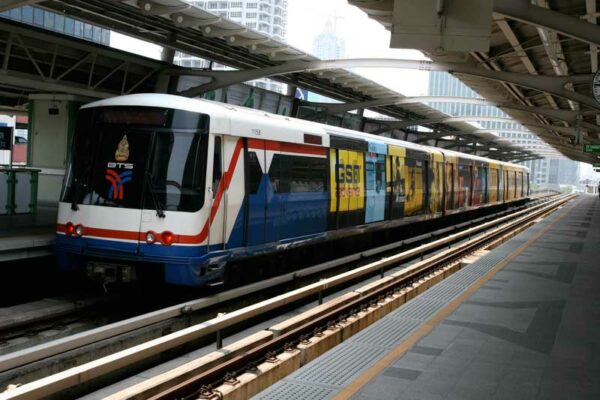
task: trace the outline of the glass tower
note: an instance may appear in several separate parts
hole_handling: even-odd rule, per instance
[[[235,22],[280,41],[285,42],[287,22],[287,0],[224,0],[218,1],[186,0],[191,4],[206,10],[211,13]],[[196,68],[206,68],[210,67],[210,61],[180,52],[176,52],[174,59],[174,64],[185,67]],[[286,85],[267,79],[261,79],[250,82],[252,85],[280,93],[284,92]],[[218,70],[227,69],[227,67],[219,64],[213,64],[213,69]]]
[[[579,164],[571,160],[555,158],[557,159],[543,159],[528,161],[522,163],[530,168],[532,180],[536,185],[553,184],[578,184]],[[533,133],[523,130],[519,122],[486,121],[477,122],[484,128],[496,131],[500,137],[509,141],[514,144],[526,149],[534,151],[548,150],[550,146],[541,140]],[[445,72],[436,71],[430,73],[428,95],[433,96],[444,96],[480,98],[478,94],[456,78]],[[429,102],[430,106],[452,116],[471,116],[509,118],[505,113],[498,108],[490,105],[470,104],[458,102]]]

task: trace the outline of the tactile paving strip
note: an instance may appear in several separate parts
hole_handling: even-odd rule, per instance
[[[346,346],[342,347],[338,346],[339,351],[329,351],[320,357],[312,363],[313,368],[302,368],[291,375],[296,381],[300,381],[342,387],[353,380],[353,378],[371,365],[388,352],[388,348],[377,349],[372,347],[352,346]]]
[[[422,321],[428,319],[439,309],[447,303],[444,301],[437,301],[419,296],[406,303],[412,306],[404,306],[400,307],[388,315],[389,318],[398,319],[404,319]]]
[[[444,282],[434,286],[424,293],[403,305],[385,317],[287,377],[254,397],[253,399],[302,400],[318,400],[331,398],[353,380],[396,346],[433,315],[516,250],[554,218],[544,220],[488,253],[449,277]]]
[[[457,296],[465,290],[464,285],[448,284],[444,283],[440,283],[434,287],[438,290],[429,290],[420,295],[425,298],[437,301],[447,301]]]
[[[387,349],[394,347],[403,340],[411,332],[420,325],[420,321],[415,321],[407,320],[399,323],[397,319],[383,319],[377,329],[369,330],[364,330],[348,340],[354,343],[377,347],[383,347]]]
[[[274,388],[274,390],[269,390],[262,393],[260,398],[266,400],[279,400],[283,399],[292,400],[303,400],[307,399],[320,400],[328,398],[337,392],[337,389],[331,389],[315,386],[309,386],[302,384],[296,384],[291,382],[285,385],[280,385]]]

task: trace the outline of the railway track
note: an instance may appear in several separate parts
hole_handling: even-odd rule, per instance
[[[446,237],[425,243],[403,252],[326,279],[319,281],[270,299],[197,324],[189,316],[195,311],[208,309],[231,299],[278,285],[365,258],[396,250],[407,243],[396,243],[296,272],[192,302],[182,304],[89,332],[44,345],[42,350],[34,348],[0,357],[0,368],[4,373],[12,371],[9,377],[17,378],[19,370],[26,366],[59,356],[65,361],[65,352],[82,351],[80,347],[108,340],[121,341],[120,335],[128,334],[145,327],[153,326],[164,333],[165,322],[170,319],[189,319],[180,330],[104,357],[97,360],[22,386],[2,394],[0,398],[35,398],[53,396],[64,398],[68,393],[64,391],[70,382],[88,384],[88,388],[94,388],[93,380],[100,378],[105,379],[108,375],[144,361],[203,338],[212,341],[216,333],[272,312],[287,305],[322,295],[334,287],[341,287],[368,275],[379,274],[383,275],[384,271],[412,259],[423,259],[426,254],[434,254],[410,267],[396,271],[412,271],[405,279],[418,279],[435,267],[423,267],[417,271],[414,267],[437,259],[439,254],[444,255],[444,262],[448,264],[450,255],[472,241],[471,237],[479,233],[482,238],[490,234],[480,234],[486,230],[497,231],[496,225],[505,224],[501,232],[512,229],[516,220],[532,221],[555,205],[567,200],[565,196],[557,196],[541,201],[537,205],[486,222],[476,221],[472,227],[450,235],[447,233],[460,228],[444,230]],[[218,384],[219,380],[212,375],[199,378],[198,382]],[[301,335],[306,335],[318,325],[304,329]],[[238,369],[224,362],[230,372]],[[464,257],[462,249],[460,254],[455,254],[452,259]],[[473,250],[473,245],[468,245],[464,251]],[[298,337],[288,343],[296,343],[302,338]],[[364,299],[373,300],[372,296],[365,294]],[[272,344],[268,351],[272,351],[278,347]],[[450,246],[454,246],[451,251],[444,250]],[[323,322],[321,317],[313,320]],[[253,349],[249,353],[257,355]],[[149,338],[146,333],[142,338]]]
[[[83,346],[90,345],[148,327],[149,332],[140,335],[140,340],[135,341],[135,335],[131,335],[126,339],[118,341],[120,348],[110,343],[108,351],[86,351],[98,357],[164,334],[164,332],[177,330],[209,318],[197,318],[193,315],[216,305],[284,284],[286,290],[292,290],[302,285],[346,269],[351,269],[393,252],[410,248],[490,220],[531,206],[545,199],[541,198],[526,205],[490,214],[480,218],[372,249],[356,253],[301,270],[292,272],[263,282],[180,304],[181,300],[195,293],[179,297],[179,301],[170,299],[151,306],[146,304],[132,308],[132,300],[143,302],[136,295],[120,296],[116,293],[108,297],[80,297],[74,300],[66,300],[62,298],[51,298],[10,307],[0,308],[0,356],[15,353],[21,362],[15,363],[11,354],[0,364],[0,387],[18,378],[22,383],[47,375],[48,369],[43,365],[50,365],[52,373],[59,371],[52,357]],[[67,364],[72,365],[91,360],[83,350],[81,358],[77,353]],[[115,321],[162,308],[163,310],[119,323]],[[36,363],[31,372],[25,372],[22,367]],[[228,308],[240,308],[245,304],[238,302]],[[151,325],[162,324],[154,330]],[[184,316],[186,325],[180,324]],[[170,319],[174,324],[163,323]],[[270,295],[280,294],[275,291]],[[255,301],[261,300],[255,296]]]

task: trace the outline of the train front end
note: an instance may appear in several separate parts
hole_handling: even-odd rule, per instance
[[[201,285],[212,278],[206,269],[208,263],[208,241],[205,227],[210,211],[209,190],[206,185],[206,171],[210,121],[208,115],[188,110],[160,107],[142,95],[139,104],[122,100],[97,102],[83,108],[79,112],[73,138],[69,163],[60,200],[57,225],[56,251],[59,266],[62,270],[83,272],[89,277],[107,282],[128,282],[147,277],[158,277],[168,283],[195,286]]]

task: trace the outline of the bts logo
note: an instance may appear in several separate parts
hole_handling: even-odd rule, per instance
[[[344,164],[336,164],[336,174],[338,183],[343,184],[360,184],[360,165]]]
[[[111,169],[107,169],[105,179],[107,179],[111,185],[108,194],[108,198],[123,200],[124,196],[123,188],[124,184],[132,180],[132,172],[134,171],[129,170],[125,171],[120,174]]]

